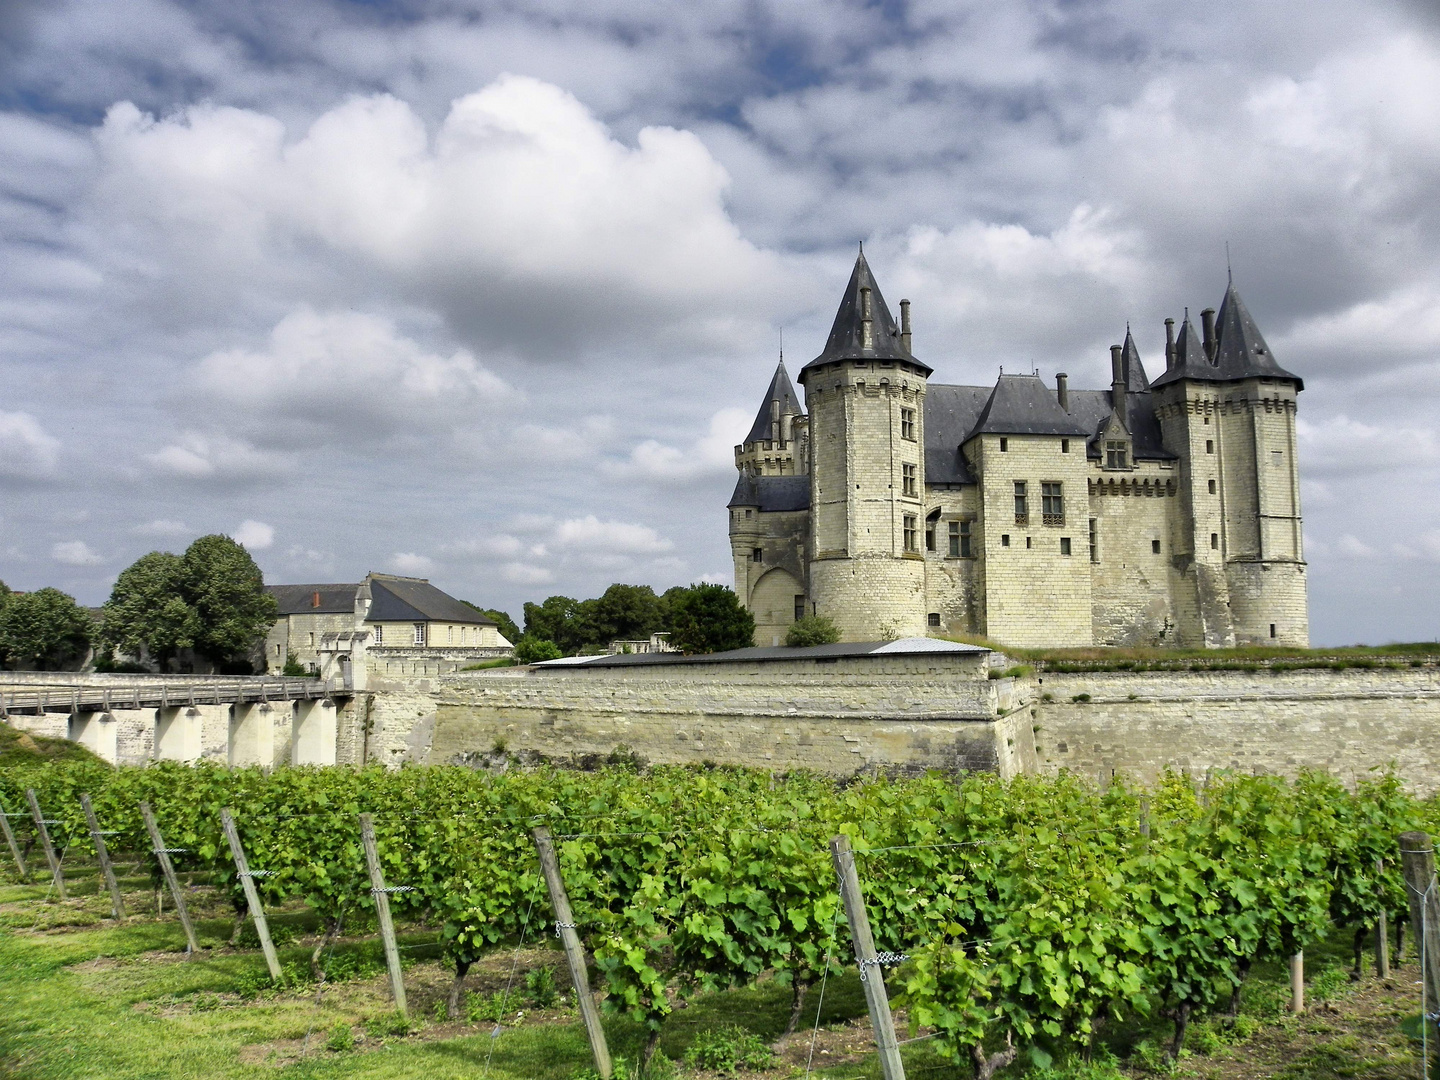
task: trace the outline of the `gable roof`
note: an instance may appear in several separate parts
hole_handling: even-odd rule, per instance
[[[1093,429],[1086,427],[1059,406],[1056,396],[1036,375],[1005,375],[1001,374],[974,426],[961,442],[982,434],[1090,435]]]
[[[744,442],[748,443],[778,439],[772,430],[772,403],[779,402],[778,416],[799,415],[803,412],[784,365],[782,356],[751,429]]]
[[[1298,377],[1281,368],[1276,362],[1256,324],[1231,280],[1217,316],[1216,347],[1215,363],[1223,380],[1237,380],[1255,377],[1287,379],[1295,381],[1303,390],[1303,383]]]
[[[333,614],[344,613],[353,614],[358,584],[295,584],[291,585],[266,585],[264,590],[277,600],[277,614],[284,616],[296,614]],[[315,597],[318,592],[321,602],[316,606]]]
[[[989,387],[934,384],[928,386],[923,407],[923,423],[925,446],[925,480],[927,484],[957,484],[974,483],[975,479],[960,448],[968,435],[974,427],[992,392]]]
[[[371,593],[371,605],[367,621],[434,621],[487,626],[497,625],[494,621],[468,605],[450,596],[423,579],[396,577],[372,574],[368,576]]]
[[[862,247],[844,293],[824,349],[819,355],[802,369],[798,380],[803,384],[806,372],[815,366],[845,359],[874,359],[907,361],[923,369],[927,375],[933,370],[902,348],[899,330],[864,257]],[[871,303],[872,345],[867,349],[863,344],[861,291],[867,287],[870,291]]]

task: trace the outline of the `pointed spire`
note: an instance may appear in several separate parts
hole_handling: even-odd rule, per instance
[[[744,442],[748,443],[769,440],[778,441],[787,434],[789,426],[784,418],[802,414],[802,410],[785,367],[782,356],[751,429]]]
[[[1217,316],[1217,338],[1215,350],[1215,364],[1220,380],[1235,380],[1253,377],[1286,378],[1302,383],[1297,377],[1278,366],[1253,318],[1240,297],[1232,279],[1228,286]]]
[[[1122,364],[1127,390],[1132,393],[1142,393],[1150,391],[1150,384],[1136,346],[1128,322],[1127,330],[1122,349]]]
[[[825,348],[819,356],[801,372],[800,381],[804,383],[805,373],[813,365],[848,359],[906,360],[924,369],[927,375],[932,369],[916,360],[903,347],[900,330],[875,281],[864,255],[863,245],[837,311]]]
[[[1184,379],[1216,381],[1217,373],[1206,354],[1201,337],[1191,320],[1187,308],[1175,342],[1173,361],[1165,373],[1151,385],[1157,387]]]

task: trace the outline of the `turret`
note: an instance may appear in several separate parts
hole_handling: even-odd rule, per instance
[[[807,467],[805,456],[798,452],[794,433],[797,419],[803,416],[798,399],[786,370],[782,356],[750,430],[743,443],[735,446],[736,468],[757,475],[803,475]]]
[[[814,610],[833,619],[847,641],[925,635],[924,588],[924,458],[923,405],[930,368],[913,357],[906,325],[897,326],[861,250],[823,351],[799,373],[805,391],[811,443],[811,485],[810,599]]]

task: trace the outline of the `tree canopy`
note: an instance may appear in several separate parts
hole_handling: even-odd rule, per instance
[[[840,640],[840,633],[832,620],[825,616],[809,615],[796,620],[789,628],[786,638],[786,646],[803,647],[835,643]]]
[[[702,583],[680,591],[670,602],[671,630],[670,643],[687,654],[716,652],[753,646],[755,625],[753,615],[741,605],[737,596],[732,590],[721,585]]]
[[[86,658],[94,632],[92,617],[68,595],[55,588],[44,588],[31,593],[11,594],[7,588],[0,600],[0,657],[8,667],[22,669],[62,669]]]
[[[244,547],[228,536],[210,535],[195,540],[181,557],[167,552],[149,552],[121,573],[105,606],[104,637],[107,644],[136,656],[149,656],[164,669],[189,649],[218,665],[244,661],[267,633],[277,617],[275,599],[263,591],[263,574]]]

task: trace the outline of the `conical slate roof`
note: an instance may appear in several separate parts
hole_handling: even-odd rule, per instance
[[[744,441],[748,443],[780,438],[772,430],[772,421],[776,416],[799,415],[802,411],[782,358],[764,398],[751,429]],[[774,402],[779,402],[778,414],[771,408]]]
[[[1127,391],[1131,393],[1141,393],[1148,392],[1150,385],[1131,332],[1128,326],[1122,351],[1122,362]]]
[[[1156,387],[1185,379],[1201,381],[1215,381],[1220,378],[1218,371],[1205,354],[1202,341],[1190,319],[1187,312],[1177,337],[1173,364],[1151,386]]]
[[[858,257],[841,301],[824,350],[801,371],[800,382],[804,383],[806,371],[815,366],[843,359],[866,359],[903,360],[915,364],[929,374],[932,369],[917,360],[902,348],[899,329],[873,277],[862,250]],[[862,290],[866,288],[870,289],[872,329],[872,344],[868,349],[862,346]]]
[[[1294,380],[1302,390],[1304,385],[1298,377],[1279,367],[1258,328],[1231,281],[1217,315],[1216,365],[1224,381],[1256,377],[1278,378]]]
[[[966,442],[980,434],[1091,435],[1091,430],[1060,407],[1055,395],[1039,377],[1031,375],[1001,375],[973,428],[961,442]]]

